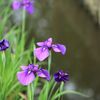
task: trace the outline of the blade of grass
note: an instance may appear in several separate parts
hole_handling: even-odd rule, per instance
[[[60,96],[67,94],[73,94],[82,96],[88,98],[88,96],[84,94],[77,91],[67,90],[65,91],[64,91],[60,93],[59,93],[52,98],[52,100],[54,100],[58,98]]]

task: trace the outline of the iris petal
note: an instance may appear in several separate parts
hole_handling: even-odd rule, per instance
[[[52,45],[52,38],[49,38],[49,39],[45,41],[45,44],[47,47],[51,47]]]
[[[14,10],[18,10],[21,6],[21,2],[16,0],[15,0],[12,5],[12,7]]]
[[[37,42],[37,45],[40,46],[44,46],[46,44],[43,42]]]
[[[48,71],[44,69],[40,69],[37,73],[38,76],[42,78],[44,78],[49,81],[50,79],[50,75]]]
[[[49,52],[48,48],[42,47],[38,48],[37,47],[34,51],[35,56],[36,56],[39,61],[43,61],[45,59],[49,56]]]
[[[35,75],[31,72],[29,73],[26,71],[22,71],[17,73],[17,77],[19,81],[22,85],[28,85],[35,79]]]
[[[4,39],[0,41],[0,51],[3,51],[10,47],[9,41]]]
[[[60,52],[64,55],[66,52],[66,47],[64,45],[60,44],[54,44],[53,43],[52,48],[55,52]]]
[[[30,14],[33,14],[35,12],[35,8],[32,4],[31,2],[28,6],[25,6],[26,11]]]
[[[26,66],[21,66],[21,68],[23,71],[28,69],[28,67]]]

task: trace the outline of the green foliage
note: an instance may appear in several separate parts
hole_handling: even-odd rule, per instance
[[[24,86],[23,89],[20,84],[19,85],[18,81],[16,77],[16,74],[20,68],[21,65],[27,64],[30,59],[30,54],[31,56],[32,49],[25,50],[24,48],[25,46],[25,33],[22,39],[21,32],[21,28],[19,27],[15,27],[17,26],[10,27],[10,16],[12,12],[11,11],[9,3],[6,8],[3,9],[0,15],[1,19],[0,20],[0,40],[4,38],[8,40],[9,40],[10,44],[10,48],[3,52],[0,52],[0,100],[17,100],[15,99],[19,100],[20,96],[19,95],[20,92],[25,90]],[[4,33],[7,27],[7,29],[9,28],[8,32],[6,33]]]
[[[23,47],[25,43],[26,42],[22,40],[24,39],[20,39],[19,34],[20,36],[20,29],[14,29],[16,28],[12,29],[11,30],[11,31],[6,34],[4,38],[8,39],[10,42],[10,48],[4,52],[0,52],[0,88],[1,92],[0,93],[0,98],[1,96],[2,100],[4,100],[8,97],[9,97],[14,95],[14,97],[16,97],[15,95],[17,95],[18,97],[18,93],[20,89],[20,85],[19,85],[17,80],[16,78],[16,74],[18,71],[20,67],[19,66],[26,64],[27,64],[30,58],[31,49],[25,50],[23,50]],[[13,92],[13,95],[12,94]]]

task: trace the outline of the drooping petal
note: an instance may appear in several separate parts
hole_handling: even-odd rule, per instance
[[[17,9],[21,8],[21,2],[17,0],[15,0],[12,4],[12,8],[15,10],[19,10]]]
[[[67,82],[65,81],[69,81],[69,76],[66,72],[65,74],[62,78],[62,81]]]
[[[48,48],[42,47],[38,48],[37,47],[34,51],[34,53],[38,60],[41,61],[45,60],[49,55],[49,51]]]
[[[22,71],[17,73],[17,77],[19,81],[22,85],[28,85],[35,79],[35,75],[31,72],[29,73],[26,71]]]
[[[44,69],[40,69],[37,73],[38,76],[45,79],[49,81],[50,79],[50,75],[48,71]]]
[[[55,52],[60,52],[64,55],[66,52],[66,47],[64,45],[60,44],[54,44],[53,43],[52,48]]]
[[[0,51],[3,51],[7,49],[8,47],[9,49],[10,44],[8,40],[3,39],[3,40],[0,41]]]
[[[29,5],[24,7],[29,14],[33,14],[35,12],[35,8],[31,2]]]

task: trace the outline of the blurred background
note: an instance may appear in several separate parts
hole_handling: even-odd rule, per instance
[[[52,73],[53,73],[58,70],[61,69],[68,72],[70,76],[70,81],[65,84],[65,89],[77,90],[82,92],[82,93],[86,94],[91,98],[84,98],[79,96],[73,95],[66,95],[63,100],[100,100],[100,49],[100,0],[36,0],[35,4],[36,10],[35,14],[33,15],[28,15],[27,13],[26,24],[26,28],[27,34],[29,34],[27,38],[26,47],[34,37],[36,42],[39,41],[43,41],[48,38],[51,37],[53,38],[55,42],[65,44],[67,48],[67,52],[65,56],[63,56],[59,54],[54,54],[53,52],[52,67]],[[20,11],[15,11],[11,17],[12,25],[16,24],[18,26],[21,22],[21,18],[22,12]]]

